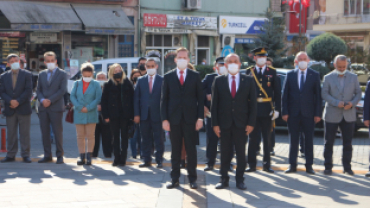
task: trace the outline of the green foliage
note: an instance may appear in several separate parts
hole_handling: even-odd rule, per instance
[[[199,73],[201,77],[202,80],[206,75],[207,74],[212,73],[214,72],[213,67],[213,65],[196,65],[195,67],[196,69]]]
[[[324,60],[327,64],[327,66],[330,66],[330,62],[339,54],[346,54],[347,50],[347,47],[345,41],[339,37],[333,34],[329,33],[325,33],[321,35],[316,37],[312,40],[310,42],[307,46],[306,50],[309,56],[310,57],[315,60],[318,61]]]
[[[364,92],[366,91],[366,86],[360,86],[360,87],[363,93]]]
[[[324,76],[330,72],[330,69],[319,64],[317,65],[311,66],[310,68],[320,73],[320,77],[322,80]]]

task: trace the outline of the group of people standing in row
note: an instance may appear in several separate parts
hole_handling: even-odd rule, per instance
[[[297,172],[297,161],[300,132],[305,136],[306,173],[315,174],[313,167],[313,136],[315,123],[321,122],[322,114],[325,121],[325,174],[330,175],[333,164],[332,158],[334,141],[337,129],[341,129],[343,140],[343,155],[342,160],[345,173],[353,175],[351,167],[352,147],[352,139],[356,117],[356,104],[361,100],[361,91],[357,76],[347,71],[347,58],[343,55],[338,55],[334,61],[335,70],[325,76],[322,88],[319,74],[308,67],[309,57],[305,52],[299,52],[295,58],[296,69],[288,72],[282,90],[280,78],[273,67],[267,64],[267,48],[258,48],[252,51],[257,65],[241,71],[240,57],[235,54],[217,58],[214,67],[216,73],[207,75],[202,82],[199,72],[190,69],[189,51],[185,48],[178,48],[175,60],[177,68],[162,76],[157,74],[158,64],[154,58],[140,59],[140,71],[134,69],[129,79],[120,64],[114,64],[109,67],[108,77],[102,72],[98,73],[94,81],[94,66],[88,62],[81,66],[82,79],[74,83],[70,97],[73,105],[78,147],[80,155],[77,165],[91,165],[91,158],[97,155],[100,141],[96,137],[103,135],[103,153],[110,158],[113,146],[114,157],[113,166],[122,166],[126,165],[129,134],[133,121],[136,127],[131,144],[134,150],[139,142],[143,162],[139,167],[148,167],[152,165],[152,150],[155,149],[155,160],[158,169],[163,167],[164,139],[164,131],[169,132],[171,141],[171,182],[166,185],[170,189],[179,186],[180,169],[183,162],[182,152],[186,151],[188,176],[191,188],[197,189],[197,153],[196,146],[199,142],[199,131],[203,126],[205,117],[207,140],[207,165],[205,171],[213,170],[217,153],[217,145],[220,138],[221,146],[221,179],[215,188],[220,189],[228,187],[230,164],[235,151],[237,160],[236,179],[236,187],[245,191],[244,172],[256,172],[257,161],[256,154],[261,136],[263,140],[263,171],[272,173],[270,153],[271,149],[271,137],[274,127],[274,121],[281,115],[288,124],[290,142],[289,159],[290,167],[284,172],[291,173]],[[12,70],[0,75],[0,94],[5,103],[5,113],[8,130],[8,154],[1,162],[14,161],[18,146],[18,125],[24,162],[31,162],[29,155],[29,141],[32,83],[31,74],[19,67],[19,57],[12,53],[7,59]],[[57,164],[63,163],[63,112],[65,108],[63,96],[66,90],[67,77],[65,72],[57,67],[55,52],[48,52],[43,55],[47,69],[40,73],[37,88],[37,95],[40,102],[39,115],[44,151],[44,156],[38,163],[52,162],[50,134],[50,126],[55,133]],[[370,104],[365,98],[364,124],[369,126]],[[249,136],[248,157],[246,159],[246,146]],[[326,103],[322,113],[322,98]],[[370,101],[370,88],[367,92]],[[144,76],[141,71],[147,71]]]

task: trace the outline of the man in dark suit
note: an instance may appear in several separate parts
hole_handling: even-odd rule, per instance
[[[11,69],[1,75],[0,82],[0,95],[4,102],[5,109],[4,109],[3,113],[6,117],[7,135],[7,149],[8,151],[6,157],[0,162],[10,162],[15,161],[15,157],[18,150],[18,127],[19,125],[19,130],[21,150],[21,156],[23,157],[23,161],[27,163],[31,163],[30,156],[30,135],[31,115],[32,111],[31,107],[32,87],[32,77],[31,73],[25,70],[20,68],[20,59],[18,55],[14,54],[10,54],[7,58],[7,61],[11,67]]]
[[[213,130],[212,126],[210,109],[211,105],[212,90],[212,86],[214,79],[218,76],[223,75],[228,73],[226,68],[224,65],[224,57],[218,57],[215,62],[214,69],[215,69],[215,73],[210,74],[206,75],[203,81],[202,82],[205,95],[205,99],[204,108],[206,123],[206,127],[207,145],[206,149],[207,163],[206,168],[205,166],[204,171],[209,171],[214,169],[214,166],[217,154],[217,147],[219,138],[216,135]]]
[[[231,160],[230,151],[233,151],[233,145],[235,149],[237,159],[236,180],[236,187],[244,191],[246,188],[243,177],[246,164],[246,157],[245,152],[247,137],[253,130],[256,122],[257,108],[256,93],[254,81],[252,77],[239,73],[241,64],[239,56],[235,54],[229,54],[225,60],[225,64],[228,70],[229,74],[216,77],[212,87],[212,104],[211,106],[212,122],[213,129],[215,133],[221,140],[221,181],[216,185],[216,189],[222,189],[228,187],[229,181],[228,172]]]
[[[197,177],[196,169],[197,165],[197,152],[196,148],[198,131],[202,128],[203,124],[204,110],[204,103],[203,90],[200,75],[195,71],[187,69],[187,65],[189,62],[189,51],[185,48],[179,48],[176,52],[175,62],[177,63],[177,68],[167,73],[164,77],[162,89],[161,108],[162,126],[165,131],[170,131],[171,144],[172,150],[171,157],[172,169],[171,174],[172,182],[167,185],[167,188],[171,189],[179,186],[180,168],[182,141],[184,137],[184,143],[187,155],[188,165],[187,163],[188,176],[190,184],[190,188],[194,189],[198,188],[196,183]]]
[[[364,103],[364,112],[363,116],[364,120],[364,124],[370,131],[370,81],[368,81],[367,84],[365,92]],[[369,173],[368,171],[365,175],[366,177],[370,177],[370,165],[369,168]],[[370,161],[370,154],[369,156],[369,163]]]
[[[37,96],[40,102],[39,108],[39,117],[44,149],[44,158],[43,158],[37,162],[41,163],[52,162],[51,144],[50,133],[50,123],[52,129],[55,136],[57,164],[61,164],[64,163],[63,158],[63,112],[65,109],[64,95],[66,91],[67,77],[66,73],[61,69],[57,68],[57,63],[56,54],[52,51],[44,53],[44,62],[47,67],[47,69],[40,72],[38,81],[37,92]]]
[[[263,143],[263,171],[270,173],[274,172],[271,168],[271,159],[270,155],[271,147],[271,133],[274,126],[274,120],[279,117],[279,114],[281,106],[281,85],[280,80],[277,76],[276,71],[273,67],[267,65],[267,48],[257,48],[252,51],[255,55],[256,66],[253,66],[247,69],[246,74],[252,77],[255,81],[255,85],[257,100],[257,117],[255,129],[249,136],[248,157],[249,168],[245,172],[252,172],[256,171],[257,160],[256,155],[259,144],[259,139],[262,133]]]
[[[299,52],[295,58],[295,62],[298,68],[287,73],[284,85],[282,100],[282,118],[287,122],[288,126],[290,141],[289,161],[290,167],[284,172],[289,173],[297,172],[297,162],[299,139],[300,130],[302,129],[305,136],[305,144],[306,172],[309,174],[316,174],[312,168],[313,162],[313,139],[315,122],[316,124],[321,120],[322,110],[321,90],[320,83],[320,77],[318,73],[308,67],[309,58],[306,52]]]
[[[154,58],[148,58],[145,65],[147,74],[139,78],[135,88],[134,99],[134,122],[138,124],[140,123],[140,128],[142,139],[141,146],[142,158],[144,159],[144,163],[140,164],[139,167],[150,167],[152,162],[151,153],[153,143],[154,143],[156,151],[155,153],[157,168],[162,168],[163,155],[164,151],[164,141],[162,137],[162,129],[160,113],[160,107],[161,91],[163,79],[164,78],[157,74],[158,65]]]

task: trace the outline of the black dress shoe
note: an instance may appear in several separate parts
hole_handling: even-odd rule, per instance
[[[315,174],[315,171],[311,168],[306,168],[306,173],[313,175]]]
[[[119,166],[122,167],[126,166],[126,162],[120,162]]]
[[[229,172],[233,172],[234,171],[233,166],[234,165],[230,164]]]
[[[112,164],[112,166],[118,166],[119,165],[119,161],[114,160]]]
[[[332,170],[330,169],[325,169],[323,173],[325,174],[323,175],[332,175]]]
[[[275,152],[273,151],[271,151],[270,154],[271,156],[275,156]]]
[[[217,183],[215,188],[218,189],[224,189],[229,187],[229,182],[227,181],[224,181]]]
[[[63,164],[64,162],[64,161],[63,157],[57,157],[56,165],[57,164]]]
[[[167,190],[168,189],[172,189],[178,187],[179,187],[179,181],[174,181],[176,182],[171,182],[166,185]]]
[[[249,167],[249,168],[244,171],[247,172],[255,172],[256,170],[256,168],[254,167]]]
[[[53,157],[45,157],[41,159],[37,162],[40,163],[48,163],[53,161],[52,158]]]
[[[236,187],[241,190],[246,190],[247,188],[244,183],[237,183]]]
[[[292,167],[290,167],[284,172],[287,174],[292,173],[296,173],[297,171],[297,169]]]
[[[160,169],[163,168],[163,164],[161,163],[157,163],[157,164],[156,168]]]
[[[271,169],[271,167],[265,167],[264,166],[263,171],[270,173],[274,173],[274,171],[275,170]]]
[[[31,159],[29,158],[31,157],[23,157],[23,162],[26,163],[32,163]]]
[[[354,174],[354,172],[350,169],[346,170],[344,170],[343,173],[346,174],[353,176]]]
[[[197,183],[195,182],[193,182],[189,184],[190,188],[193,189],[197,189],[198,187]]]
[[[204,169],[204,171],[209,171],[214,170],[214,169],[213,165],[208,165],[208,163]]]
[[[15,160],[15,158],[5,157],[2,161],[1,159],[1,163],[12,162],[16,161]]]
[[[149,162],[145,162],[141,164],[140,163],[139,168],[150,167],[151,167],[151,163]]]
[[[370,171],[366,173],[365,176],[366,177],[370,177]]]

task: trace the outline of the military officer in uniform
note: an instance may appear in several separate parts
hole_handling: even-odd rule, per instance
[[[256,159],[256,151],[259,145],[258,138],[262,132],[263,144],[263,171],[271,173],[275,172],[271,168],[270,156],[271,146],[271,135],[274,124],[274,120],[279,117],[279,113],[281,108],[281,86],[280,79],[278,79],[276,71],[273,67],[267,65],[267,48],[257,48],[252,51],[254,54],[254,60],[256,61],[256,65],[247,69],[246,74],[253,77],[255,81],[257,94],[257,118],[254,131],[249,135],[248,158],[249,167],[245,172],[252,172],[256,171],[257,160]]]

